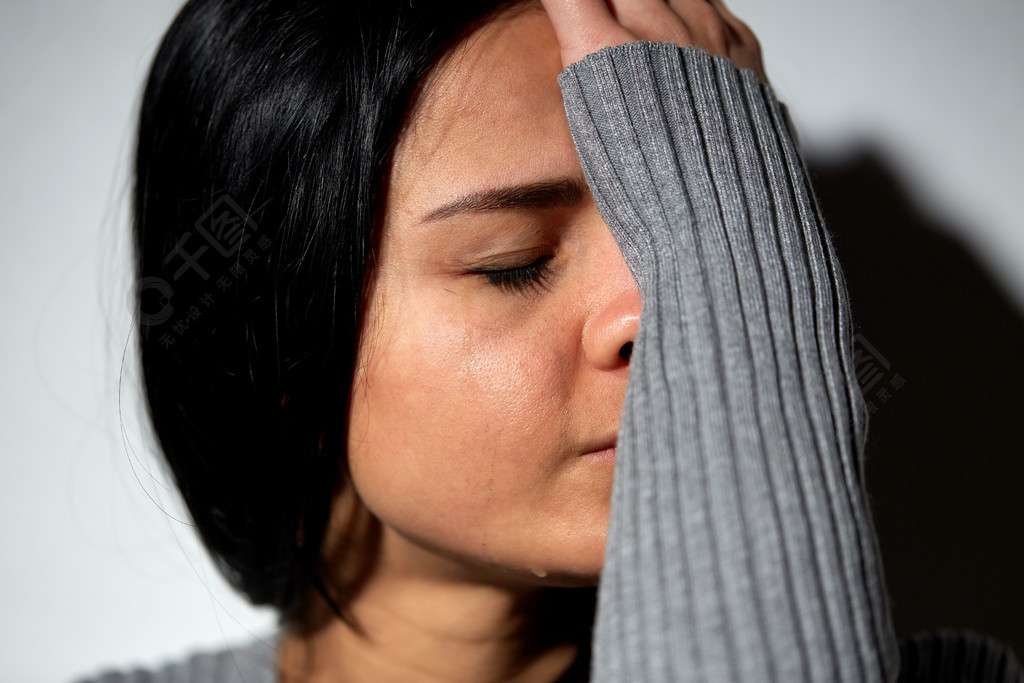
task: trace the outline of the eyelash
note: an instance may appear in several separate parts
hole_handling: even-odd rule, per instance
[[[545,255],[526,265],[513,268],[489,270],[485,269],[472,269],[467,272],[483,276],[490,285],[511,293],[524,293],[529,289],[541,287],[550,274],[550,267],[548,263],[553,256]]]

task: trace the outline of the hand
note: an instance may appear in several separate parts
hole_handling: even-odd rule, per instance
[[[542,0],[560,43],[563,65],[567,66],[602,48],[640,40],[675,43],[681,47],[694,46],[713,54],[730,58],[738,68],[751,68],[762,82],[766,82],[759,43],[753,32],[718,0]]]

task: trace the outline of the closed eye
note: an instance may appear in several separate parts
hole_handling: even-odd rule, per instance
[[[542,286],[550,273],[549,261],[554,257],[549,254],[542,256],[528,264],[511,268],[497,269],[474,268],[466,271],[483,276],[490,285],[511,293],[525,293],[529,290]]]

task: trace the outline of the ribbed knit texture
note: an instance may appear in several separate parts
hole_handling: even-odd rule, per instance
[[[1024,670],[1013,652],[1004,643],[981,634],[966,630],[941,629],[909,635],[900,641],[901,657],[899,683],[959,683],[977,681],[996,683],[1024,683]]]
[[[738,70],[728,59],[666,43],[640,42],[602,50],[567,68],[560,76],[570,127],[599,210],[614,235],[642,293],[643,309],[621,421],[607,552],[599,594],[591,678],[598,683],[713,681],[888,681],[897,678],[898,659],[876,539],[863,486],[863,456],[868,416],[854,371],[850,311],[845,282],[778,101],[750,70]]]
[[[276,650],[280,637],[280,631],[274,631],[269,637],[255,640],[240,647],[228,648],[212,652],[196,653],[181,661],[167,664],[151,670],[137,669],[119,672],[111,671],[77,683],[278,683],[275,666]]]

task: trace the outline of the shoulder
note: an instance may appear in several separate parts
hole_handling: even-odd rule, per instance
[[[73,683],[276,683],[275,656],[278,634],[274,633],[268,637],[256,638],[249,642],[215,651],[196,652],[181,660],[167,663],[150,669],[138,668],[120,671],[106,670],[94,675],[76,679]]]
[[[899,643],[900,655],[900,671],[898,683],[934,683],[938,682],[977,683],[1024,683],[1024,669],[1012,649],[1006,644],[994,638],[966,629],[940,629],[915,633],[901,639]]]

